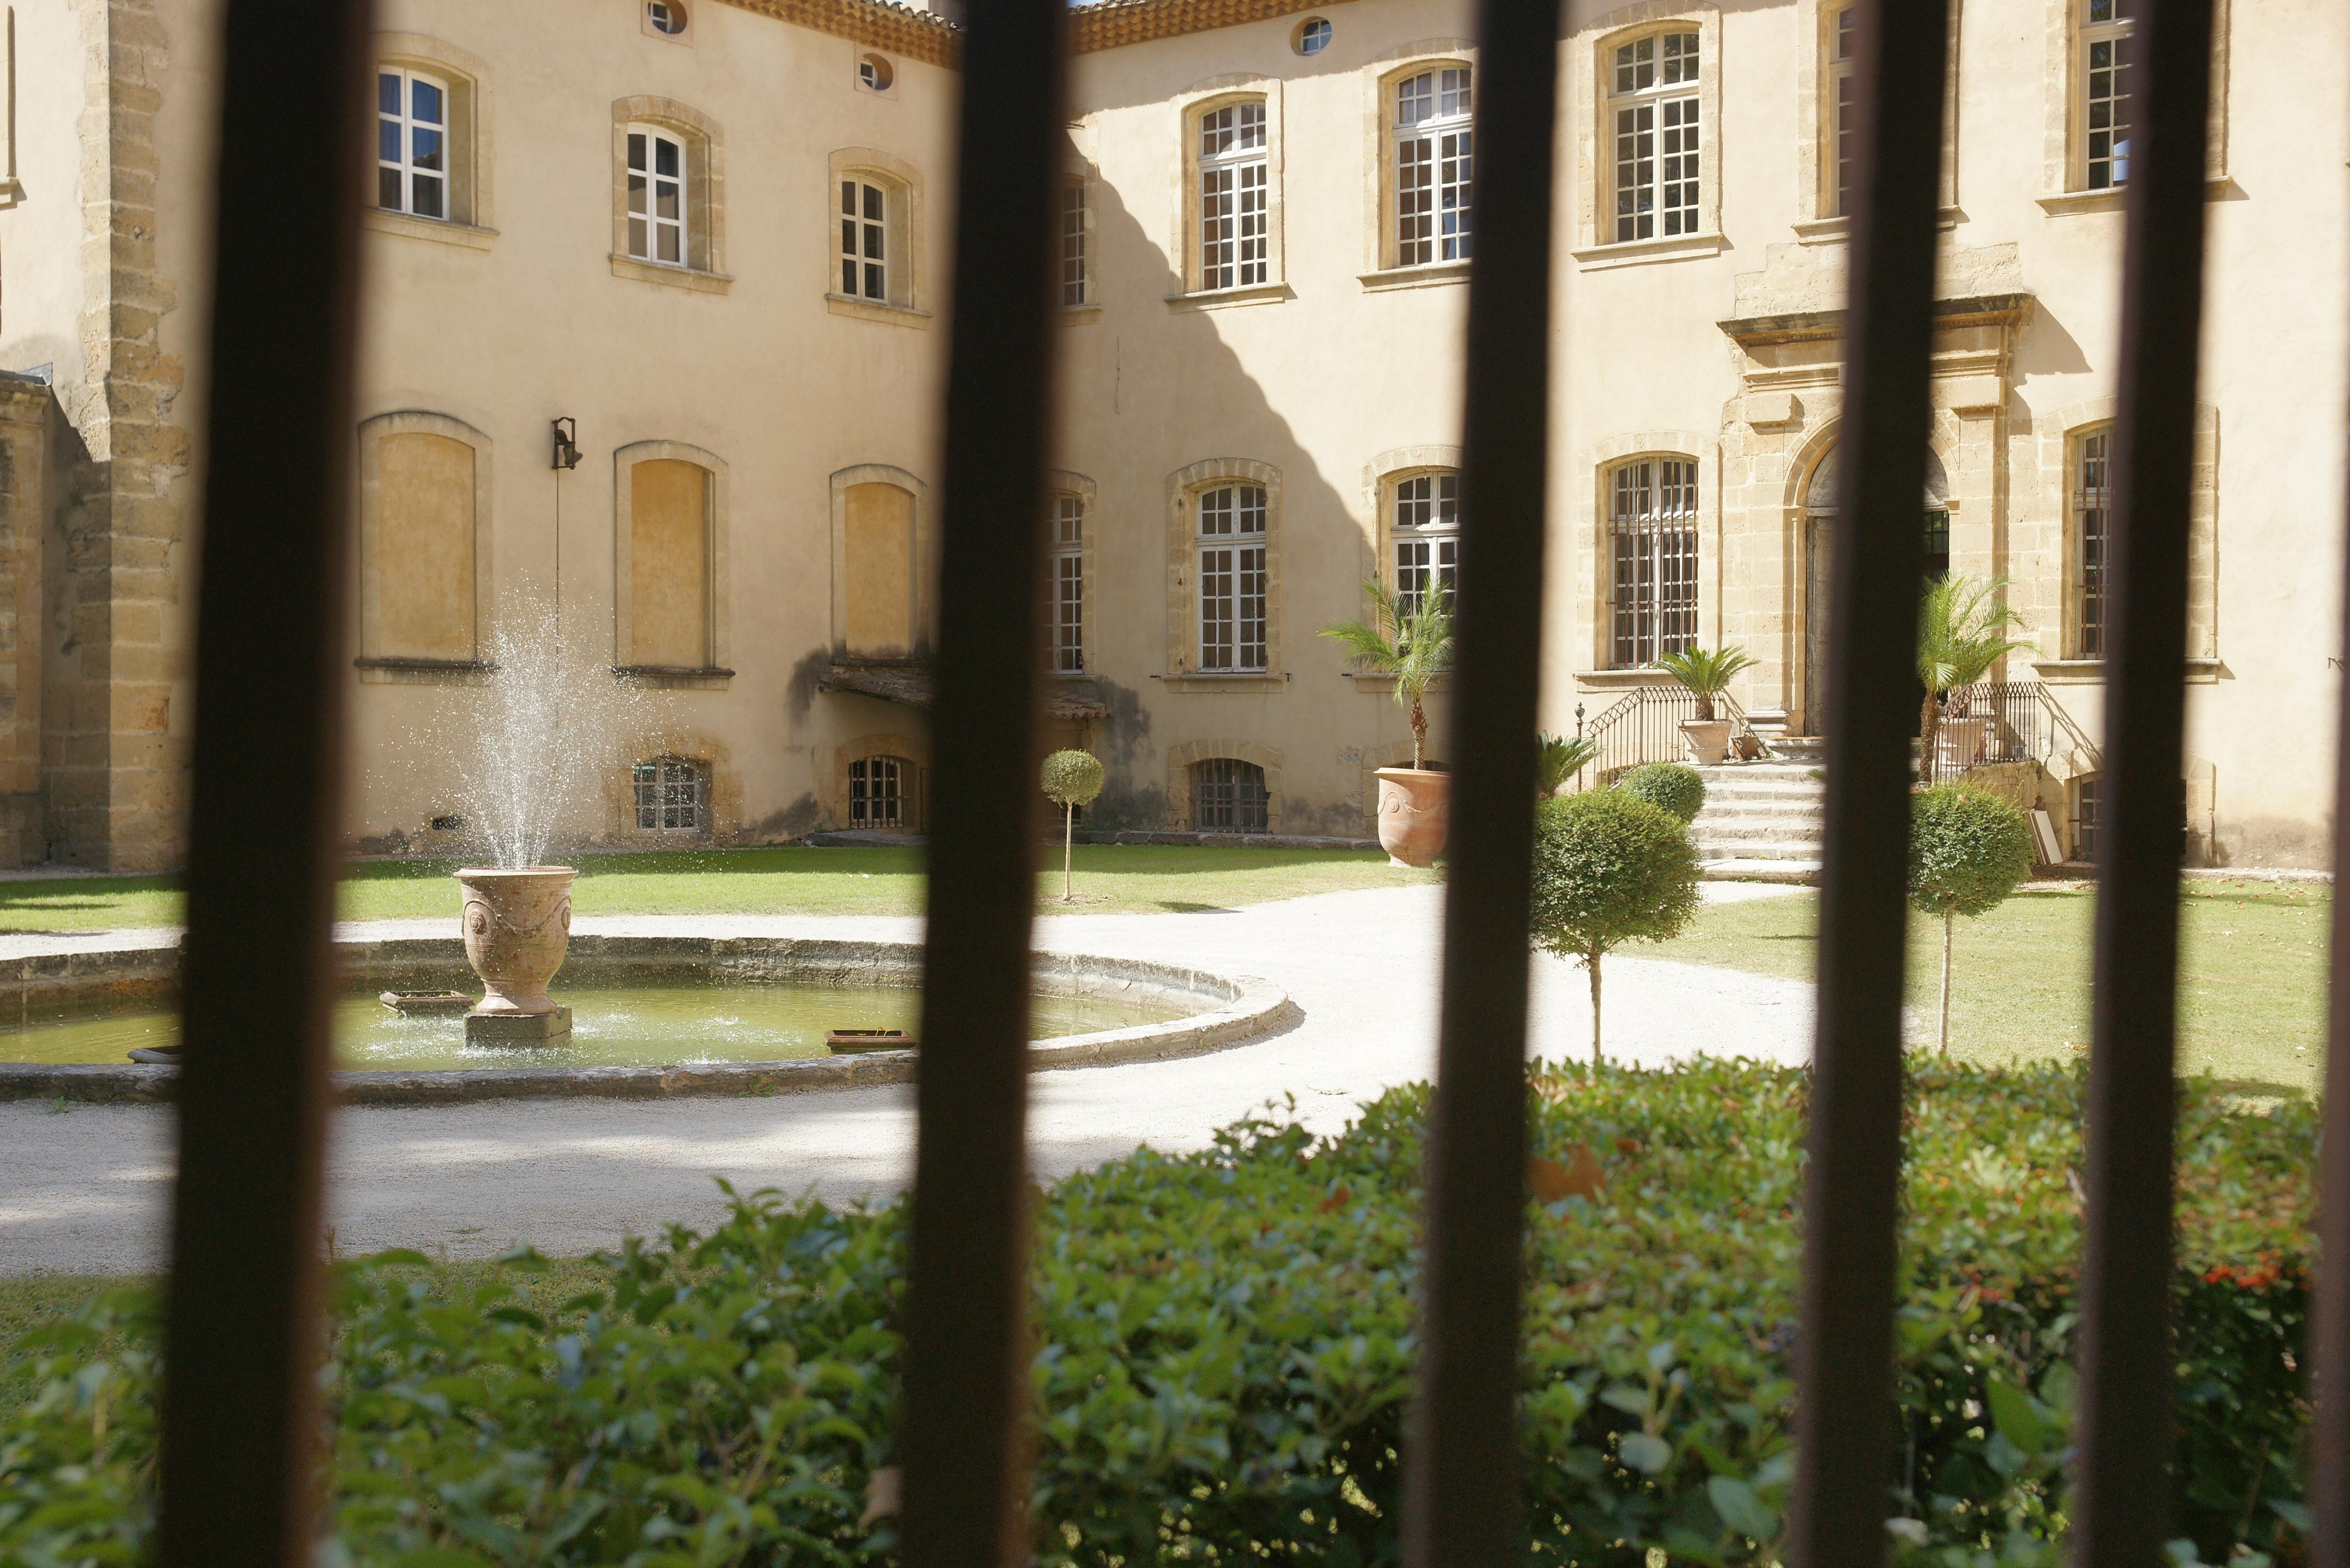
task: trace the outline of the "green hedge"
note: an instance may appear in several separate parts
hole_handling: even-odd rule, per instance
[[[1707,794],[1702,777],[1695,769],[1679,763],[1650,763],[1633,768],[1619,780],[1617,788],[1637,798],[1643,799],[1674,815],[1684,824],[1691,823],[1703,807]]]
[[[785,1208],[762,1194],[707,1237],[681,1231],[601,1264],[597,1288],[545,1311],[500,1281],[472,1287],[406,1253],[338,1266],[328,1390],[339,1434],[332,1478],[342,1550],[353,1564],[892,1563],[889,1521],[861,1524],[868,1477],[894,1458],[903,1212]],[[1037,1226],[1035,1554],[1045,1564],[1393,1563],[1399,1421],[1409,1385],[1423,1090],[1391,1093],[1336,1139],[1271,1121],[1241,1124],[1191,1158],[1142,1153],[1062,1183],[1041,1199]],[[1787,1496],[1804,1074],[1710,1061],[1674,1072],[1566,1069],[1541,1076],[1534,1133],[1543,1156],[1572,1167],[1580,1143],[1599,1157],[1605,1189],[1531,1210],[1523,1410],[1531,1563],[1640,1568],[1652,1546],[1694,1563],[1766,1562]],[[2077,1249],[2078,1081],[2057,1069],[1999,1073],[1918,1064],[1912,1078],[1899,1364],[1906,1437],[1887,1468],[1895,1545],[1936,1566],[2056,1563]],[[2242,1115],[2209,1085],[2182,1085],[2179,1308],[2181,1521],[2206,1561],[2291,1545],[2299,1494],[2300,1349],[2315,1118],[2305,1103]],[[0,1563],[131,1562],[148,1542],[153,1436],[152,1306],[134,1292],[19,1345],[50,1359],[45,1393],[0,1429]]]

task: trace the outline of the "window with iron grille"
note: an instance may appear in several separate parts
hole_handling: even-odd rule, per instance
[[[1054,670],[1066,673],[1080,673],[1086,669],[1083,631],[1085,499],[1080,494],[1062,493],[1052,496],[1048,557]]]
[[[1459,537],[1459,475],[1450,472],[1419,475],[1399,481],[1395,487],[1392,535],[1395,564],[1394,589],[1400,612],[1406,615],[1417,614],[1431,585],[1450,598],[1456,587]]]
[[[704,833],[709,829],[709,774],[706,764],[691,759],[665,757],[635,763],[633,776],[637,829],[646,832]]]
[[[1269,281],[1269,202],[1266,103],[1259,99],[1207,110],[1200,119],[1199,182],[1199,228],[1201,250],[1200,289],[1213,290],[1261,285]]]
[[[2131,152],[2134,26],[2137,0],[2077,0],[2080,9],[2078,105],[2084,187],[2092,190],[2117,188],[2127,184]]]
[[[2074,592],[2076,609],[2076,658],[2101,659],[2106,655],[2106,578],[2113,501],[2112,431],[2103,428],[2078,438],[2074,497],[2075,532]]]
[[[1264,773],[1259,765],[1232,758],[1211,758],[1191,765],[1192,824],[1195,830],[1262,834],[1269,831],[1269,801]]]
[[[1066,182],[1062,190],[1060,229],[1060,303],[1065,306],[1083,306],[1090,302],[1090,267],[1086,184],[1081,179]]]
[[[1857,6],[1847,6],[1835,13],[1828,52],[1827,75],[1830,86],[1828,103],[1830,120],[1832,195],[1831,216],[1850,215],[1859,127],[1856,60]]]
[[[1650,664],[1661,656],[1695,647],[1697,628],[1697,462],[1689,458],[1648,458],[1626,462],[1614,471],[1610,487],[1612,666],[1633,669]]]
[[[1267,664],[1267,491],[1259,485],[1230,484],[1201,492],[1198,496],[1199,670],[1210,672],[1262,672]]]
[[[840,181],[840,293],[848,296],[884,302],[889,301],[888,254],[889,193],[883,186],[863,179],[847,179]]]
[[[1674,32],[1638,38],[1616,48],[1610,106],[1614,149],[1615,240],[1620,243],[1695,234],[1700,227],[1700,34]]]
[[[447,220],[452,214],[448,185],[450,168],[448,140],[450,94],[446,82],[397,67],[379,70],[379,208],[424,218]]]
[[[671,265],[689,265],[686,185],[688,171],[686,145],[678,136],[652,126],[631,126],[628,131],[628,225],[629,254],[639,259]]]
[[[2093,861],[2097,849],[2098,805],[2098,780],[2094,776],[2078,779],[2074,785],[2073,841],[2072,858],[2076,861]]]
[[[849,818],[851,828],[899,829],[909,826],[907,804],[911,765],[898,757],[875,756],[857,760],[849,765]]]
[[[1395,173],[1397,195],[1397,265],[1409,266],[1469,259],[1471,253],[1472,133],[1470,123],[1472,88],[1469,67],[1426,70],[1395,84]]]

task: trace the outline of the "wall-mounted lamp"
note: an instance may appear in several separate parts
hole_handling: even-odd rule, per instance
[[[553,468],[565,471],[576,469],[582,460],[582,454],[577,443],[576,420],[567,416],[553,420]]]

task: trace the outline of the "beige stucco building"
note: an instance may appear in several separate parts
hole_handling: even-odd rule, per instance
[[[499,629],[534,595],[655,703],[574,831],[594,843],[764,842],[830,828],[920,831],[928,772],[928,630],[938,597],[935,483],[952,224],[957,35],[950,16],[856,0],[384,0],[355,493],[355,839],[387,848],[451,842],[455,791],[412,753],[438,711],[476,697]],[[1367,576],[1415,594],[1447,573],[1462,525],[1456,476],[1477,50],[1469,0],[1130,0],[1079,10],[1061,244],[1065,392],[1050,527],[1054,732],[1105,758],[1101,826],[1352,836],[1367,832],[1373,769],[1410,754],[1404,715],[1316,629],[1364,611]],[[1562,13],[1548,723],[1570,731],[1655,683],[1658,652],[1727,641],[1757,658],[1735,696],[1764,738],[1810,734],[1819,701],[1821,514],[1840,409],[1846,10],[1837,0],[1576,3]],[[173,864],[184,786],[212,59],[204,0],[16,0],[6,36],[11,100],[0,232],[0,858]],[[2029,716],[2023,784],[2067,834],[2095,822],[2106,428],[2113,415],[2130,52],[2128,0],[1961,0],[1945,169],[1932,474],[1918,524],[1953,572],[2002,578],[2035,648],[2007,661],[2002,713]],[[2189,668],[2189,852],[2229,864],[2317,864],[2328,846],[2345,460],[2346,12],[2323,0],[2224,0],[2210,191],[2211,271]]]

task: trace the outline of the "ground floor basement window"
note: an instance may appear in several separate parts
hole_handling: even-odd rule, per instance
[[[639,831],[702,833],[707,831],[709,821],[709,786],[707,767],[698,762],[679,758],[662,758],[636,764],[633,773],[637,826]]]
[[[1193,827],[1197,830],[1261,834],[1268,832],[1269,802],[1263,769],[1256,764],[1232,758],[1211,758],[1194,764],[1191,771]]]

